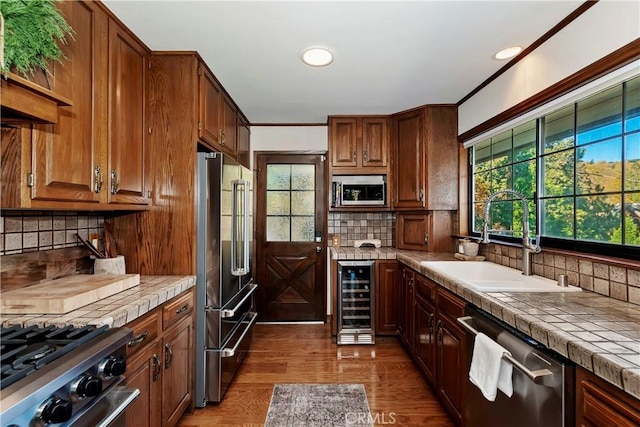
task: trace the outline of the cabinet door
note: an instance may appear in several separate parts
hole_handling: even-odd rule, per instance
[[[242,115],[238,115],[237,136],[237,156],[238,162],[250,170],[251,157],[250,159],[250,130],[248,122]]]
[[[429,214],[409,214],[397,213],[397,249],[403,249],[429,251],[429,242],[430,218]]]
[[[437,391],[446,410],[455,420],[457,425],[460,425],[462,417],[461,410],[463,382],[467,376],[466,367],[464,360],[464,332],[446,317],[438,316],[436,327],[437,341],[436,345],[437,353],[436,357],[437,363]]]
[[[402,271],[402,276],[400,297],[399,304],[400,309],[399,318],[399,329],[401,340],[411,355],[413,352],[414,328],[414,290],[415,272],[408,267],[404,267]]]
[[[358,165],[357,146],[357,118],[329,117],[329,139],[331,155],[331,167],[355,167]]]
[[[110,19],[109,26],[109,134],[108,175],[110,203],[148,204],[147,192],[145,186],[145,89],[147,66],[147,53],[144,47],[116,22]]]
[[[38,200],[47,200],[96,203],[100,201],[100,192],[106,190],[106,181],[103,189],[100,184],[106,171],[101,163],[101,138],[104,127],[103,119],[106,113],[106,105],[102,104],[106,90],[106,62],[103,57],[106,46],[106,34],[108,22],[106,14],[93,2],[58,2],[57,6],[75,32],[75,37],[61,46],[65,59],[62,64],[54,63],[52,89],[73,101],[72,107],[59,108],[58,123],[54,125],[38,125],[34,127],[32,154],[34,181],[31,198]]]
[[[362,118],[362,145],[361,154],[363,167],[386,167],[388,162],[388,153],[389,149],[388,140],[388,122],[387,118],[365,118]]]
[[[192,319],[189,317],[167,330],[164,337],[162,385],[162,426],[174,426],[189,405],[192,399],[192,351]]]
[[[435,362],[436,358],[435,337],[435,320],[436,312],[435,305],[416,294],[415,331],[416,359],[420,368],[427,379],[431,384],[435,384]]]
[[[219,150],[219,139],[221,134],[222,128],[220,121],[222,104],[223,93],[219,85],[210,71],[202,65],[199,65],[199,114],[198,125],[199,137],[203,142],[208,143],[213,150]]]
[[[136,400],[128,407],[125,413],[126,425],[132,427],[154,427],[160,425],[161,403],[161,384],[160,375],[162,374],[161,357],[161,347],[158,339],[131,358],[127,360],[126,385],[130,388],[134,388],[140,390],[140,394]]]
[[[424,123],[423,110],[421,109],[394,116],[394,133],[393,137],[394,147],[394,209],[420,209],[424,207],[425,176],[424,165],[423,129]]]
[[[396,335],[398,331],[398,323],[397,319],[398,313],[398,266],[397,261],[377,261],[377,275],[376,292],[377,310],[375,326],[377,335]]]
[[[583,427],[605,427],[621,426],[628,427],[640,425],[640,401],[632,396],[624,392],[602,379],[580,367],[576,367],[576,383],[577,387],[576,400],[576,425]]]
[[[223,151],[235,158],[237,153],[237,136],[236,132],[237,124],[237,117],[236,108],[233,102],[230,98],[223,96],[222,117],[221,121],[223,126],[220,140],[220,144]]]

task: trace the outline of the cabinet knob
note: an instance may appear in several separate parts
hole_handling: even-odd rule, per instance
[[[221,145],[225,145],[226,140],[225,133],[223,129],[221,129],[219,133],[220,136],[219,139]]]
[[[367,162],[368,160],[368,154],[367,150],[364,150],[363,153],[363,161]]]
[[[428,246],[429,242],[429,235],[430,234],[426,233],[425,232],[424,239],[425,246]]]
[[[353,161],[355,162],[357,159],[357,155],[355,149],[352,154]]]

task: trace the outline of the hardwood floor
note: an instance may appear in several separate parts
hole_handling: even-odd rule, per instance
[[[251,351],[226,394],[221,404],[208,406],[185,415],[179,423],[179,427],[232,426],[263,426],[266,417],[274,384],[280,383],[364,383],[372,416],[376,425],[454,427],[429,387],[395,337],[377,337],[375,346],[337,346],[331,342],[330,325],[278,325],[258,324],[255,328]]]

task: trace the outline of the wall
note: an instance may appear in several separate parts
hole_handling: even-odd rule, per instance
[[[97,233],[102,236],[104,217],[100,215],[82,212],[18,211],[3,211],[0,215],[0,255],[18,254],[22,253],[80,246],[76,234],[77,233],[84,238],[88,238],[89,234]]]
[[[328,131],[327,126],[251,126],[251,162],[253,168],[254,154],[255,151],[328,151]]]
[[[640,1],[601,1],[589,9],[575,20],[459,107],[458,125],[460,134],[485,121],[591,64],[601,58],[640,37]]]
[[[582,257],[577,254],[551,253],[543,251],[542,253],[533,255],[533,273],[557,281],[558,275],[563,274],[567,276],[568,283],[575,286],[620,300],[640,305],[640,267],[634,268],[624,264],[595,261],[587,257]],[[522,251],[521,247],[516,247],[492,243],[488,245],[481,245],[481,255],[486,256],[487,260],[493,262],[514,268],[521,269],[522,263]]]

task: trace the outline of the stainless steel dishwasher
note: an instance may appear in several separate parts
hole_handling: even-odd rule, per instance
[[[574,425],[573,409],[574,405],[574,380],[575,369],[572,362],[486,312],[474,306],[469,306],[466,310],[467,316],[456,319],[470,335],[470,344],[477,332],[482,332],[510,352],[511,356],[505,353],[502,358],[513,365],[513,395],[509,398],[499,390],[495,401],[491,402],[484,398],[480,390],[467,379],[465,384],[464,417],[466,427],[512,427],[557,427]],[[468,361],[471,361],[473,345],[469,345]]]

